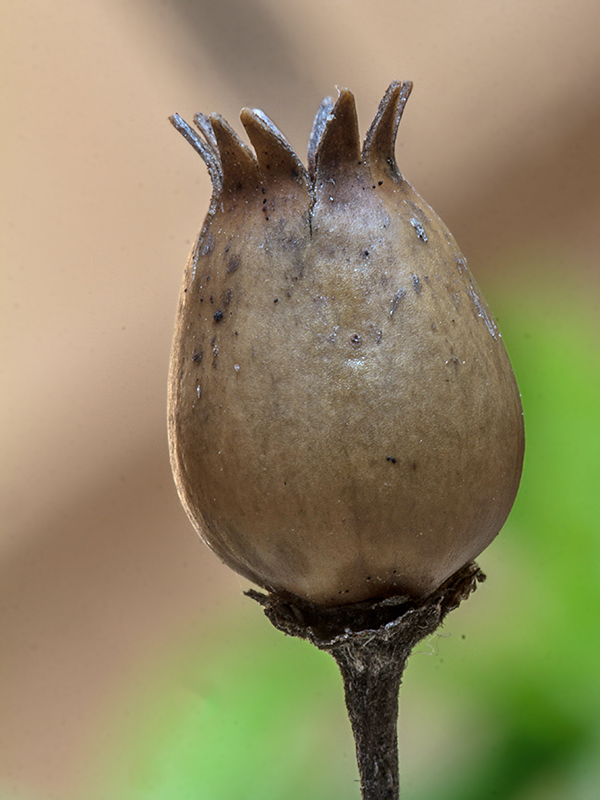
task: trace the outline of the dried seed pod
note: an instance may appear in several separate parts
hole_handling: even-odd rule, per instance
[[[226,564],[263,588],[329,607],[397,595],[425,598],[487,546],[501,529],[515,498],[521,474],[524,440],[521,400],[499,331],[448,228],[400,174],[393,154],[398,126],[412,84],[394,82],[387,90],[361,150],[354,99],[347,89],[321,105],[310,140],[307,171],[276,126],[261,112],[243,109],[241,117],[255,152],[251,151],[219,115],[195,117],[201,136],[176,115],[172,121],[206,161],[215,188],[207,219],[189,258],[180,299],[170,373],[169,426],[172,465],[182,502],[199,534]]]

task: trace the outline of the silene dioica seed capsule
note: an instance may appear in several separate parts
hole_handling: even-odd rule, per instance
[[[450,231],[399,172],[394,153],[397,129],[412,84],[391,83],[361,148],[353,94],[343,89],[335,103],[327,97],[315,117],[306,169],[281,133],[261,111],[243,109],[241,118],[254,149],[254,154],[219,115],[195,116],[196,132],[177,116],[171,120],[206,161],[214,188],[209,213],[187,264],[179,304],[169,383],[169,430],[172,465],[180,497],[198,533],[228,566],[270,592],[329,608],[395,596],[424,599],[484,549],[500,530],[513,504],[521,474],[524,440],[521,400],[501,335]]]
[[[524,434],[520,396],[499,331],[448,228],[399,173],[394,154],[397,129],[412,83],[391,83],[361,148],[353,94],[346,90],[323,102],[314,121],[306,169],[280,132],[262,112],[243,109],[241,117],[255,152],[250,150],[219,115],[195,116],[196,132],[176,115],[171,120],[206,161],[214,188],[208,215],[188,261],[180,299],[169,381],[169,435],[173,469],[181,500],[200,535],[226,564],[269,592],[248,591],[279,630],[307,639],[335,657],[343,677],[346,703],[354,734],[363,800],[397,800],[399,792],[396,722],[401,674],[414,644],[434,632],[442,621],[484,578],[473,560],[499,532],[514,501],[522,469]]]

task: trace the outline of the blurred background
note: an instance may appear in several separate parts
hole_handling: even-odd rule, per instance
[[[272,800],[360,798],[353,749],[335,665],[328,656],[274,631],[253,602],[243,596],[244,582],[220,564],[193,532],[175,494],[168,461],[165,418],[166,380],[174,316],[184,263],[209,205],[210,181],[201,160],[167,122],[168,114],[220,111],[236,127],[241,106],[262,107],[303,155],[319,100],[340,85],[354,90],[364,132],[390,80],[411,78],[416,84],[398,137],[399,168],[452,229],[498,320],[522,390],[528,445],[522,488],[506,528],[479,560],[489,579],[410,660],[401,692],[400,738],[403,793],[414,800],[592,800],[600,796],[600,336],[600,5],[594,0],[370,0],[159,0],[5,0],[1,9],[2,152],[2,525],[0,549],[0,799],[10,800]]]

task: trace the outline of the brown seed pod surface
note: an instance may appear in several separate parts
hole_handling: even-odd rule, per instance
[[[270,591],[330,606],[396,595],[427,596],[486,547],[499,532],[514,502],[521,474],[524,445],[522,410],[515,378],[497,326],[450,231],[399,172],[393,153],[398,125],[412,84],[394,82],[386,92],[361,150],[353,95],[344,88],[335,103],[327,98],[319,109],[310,141],[307,171],[278,129],[262,112],[243,109],[241,117],[255,152],[245,145],[219,115],[195,117],[198,134],[176,115],[172,121],[206,161],[215,188],[208,216],[188,261],[181,293],[171,362],[168,417],[172,465],[181,499],[196,529],[218,556],[237,572]]]

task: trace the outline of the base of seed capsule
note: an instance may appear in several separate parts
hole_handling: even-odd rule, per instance
[[[452,576],[430,596],[420,601],[403,596],[333,608],[316,606],[294,597],[268,594],[251,590],[245,593],[261,604],[267,617],[274,626],[286,634],[306,639],[317,647],[330,653],[336,661],[343,677],[346,705],[353,732],[363,800],[397,800],[399,793],[397,727],[399,689],[404,668],[412,650],[417,643],[435,632],[449,612],[458,607],[486,578],[475,562],[470,562]]]

